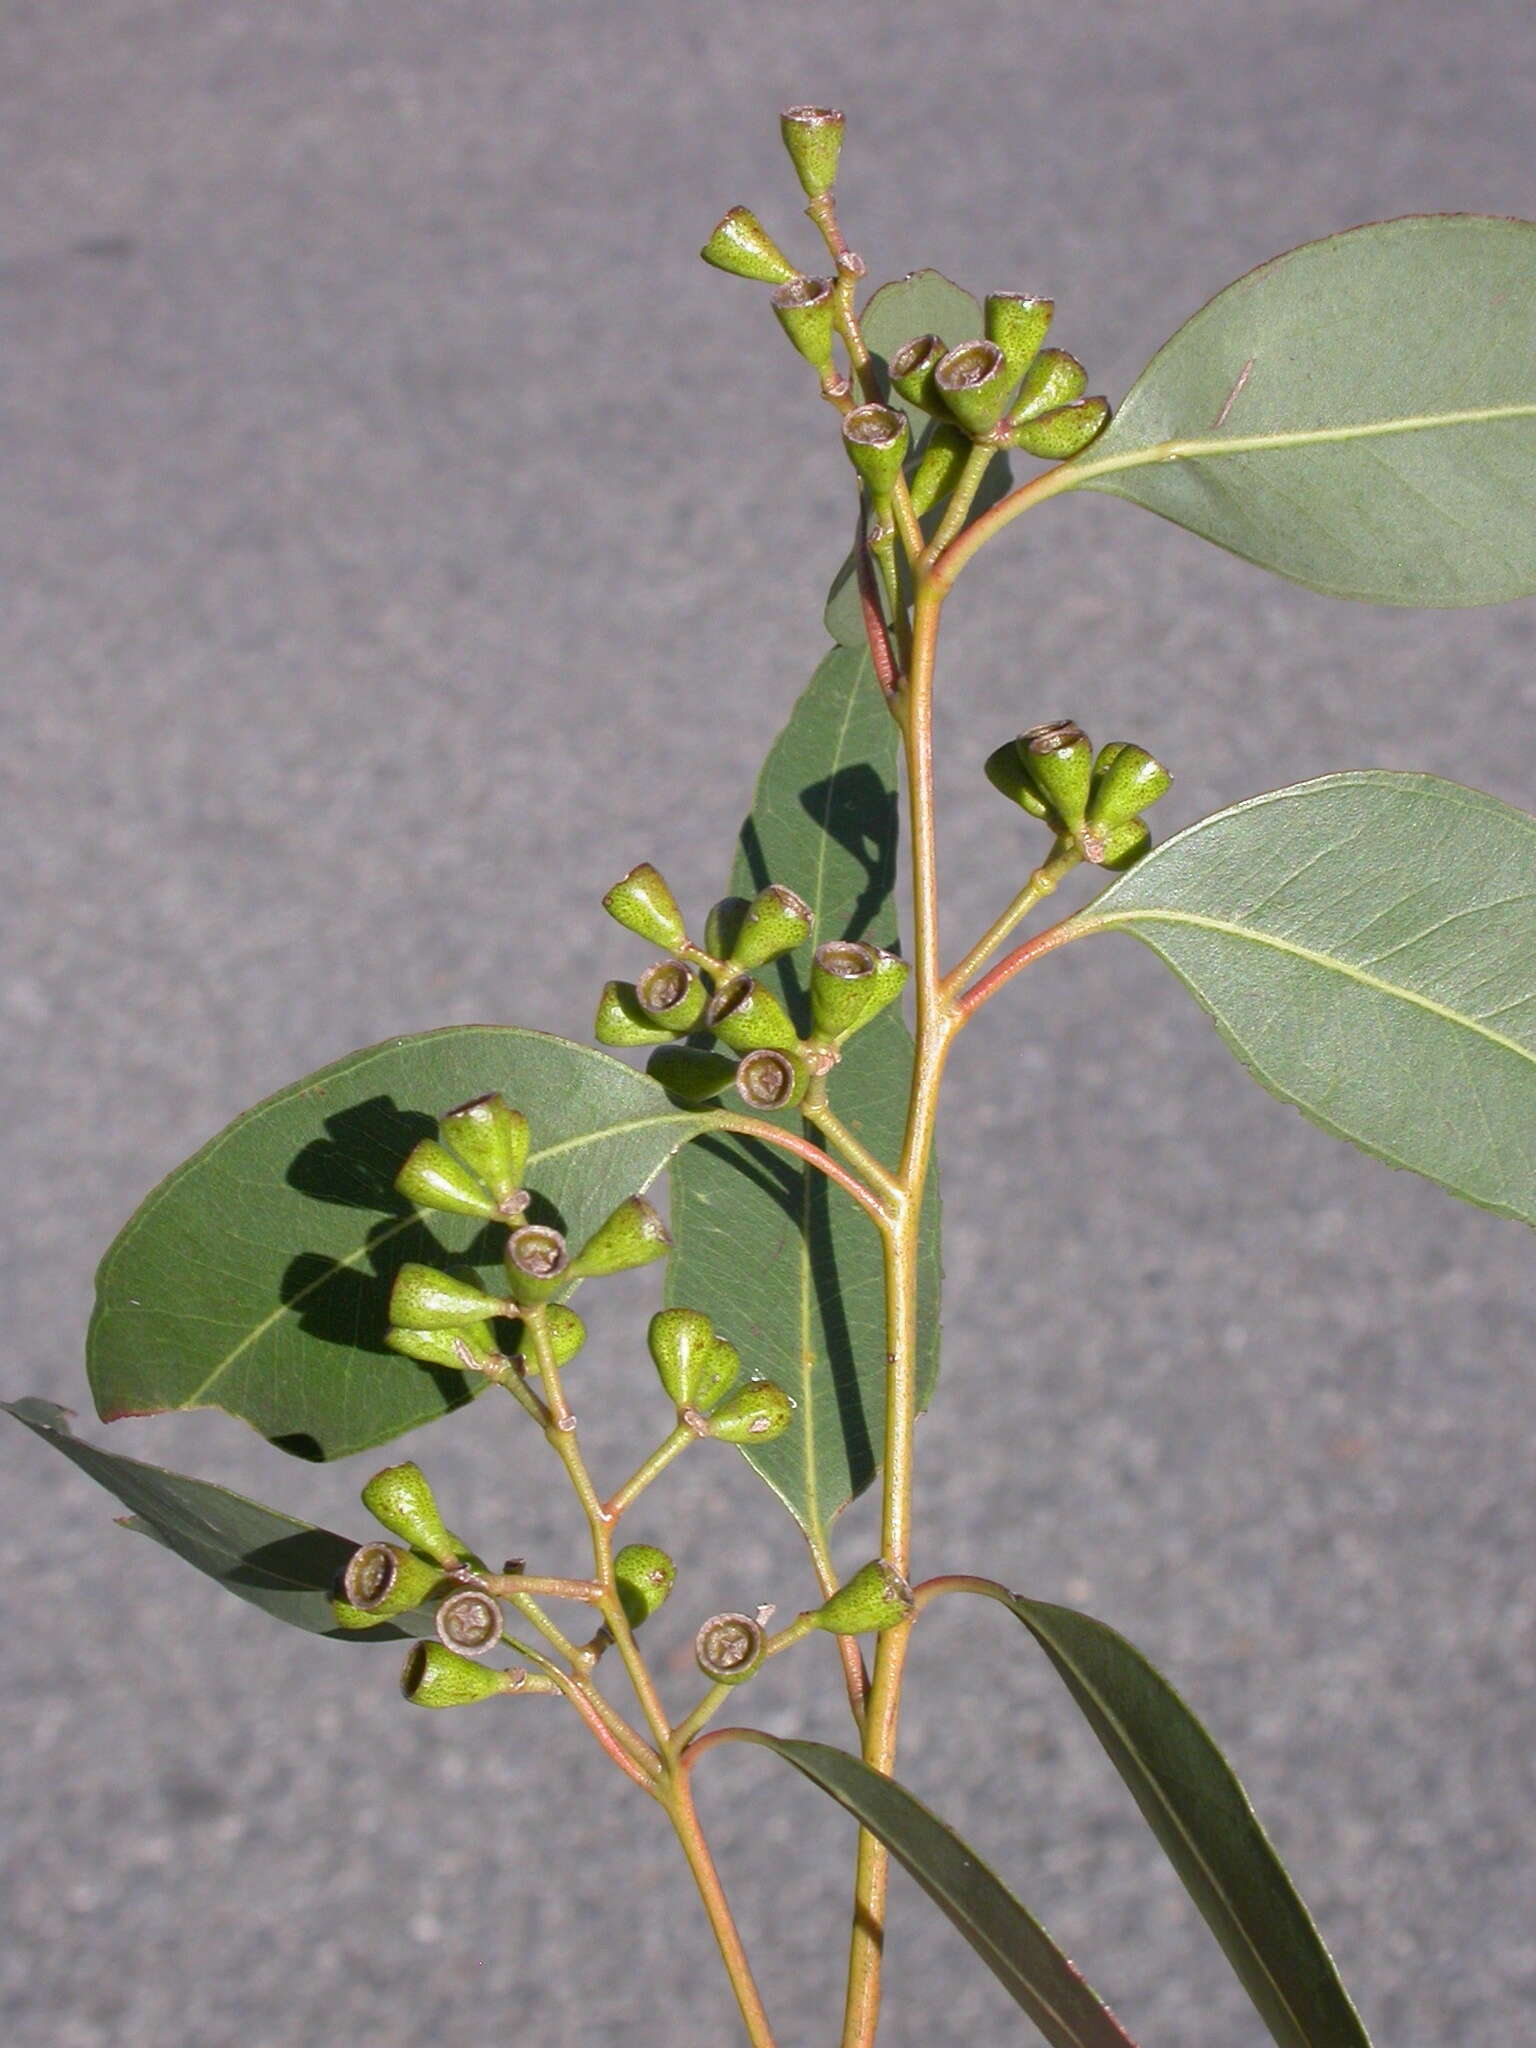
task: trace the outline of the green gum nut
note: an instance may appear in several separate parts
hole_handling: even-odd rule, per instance
[[[736,1347],[726,1338],[717,1335],[698,1371],[690,1406],[698,1410],[709,1410],[724,1398],[740,1377],[741,1361]]]
[[[776,285],[788,282],[798,274],[751,211],[741,206],[730,209],[717,225],[700,253],[706,262],[729,273],[752,280]]]
[[[434,1139],[421,1139],[411,1151],[394,1181],[394,1189],[417,1208],[490,1218],[498,1214],[497,1205],[485,1187],[460,1159]]]
[[[1042,351],[1031,366],[1010,409],[1010,423],[1015,427],[1047,411],[1077,400],[1086,389],[1087,374],[1082,364],[1066,350],[1054,348]]]
[[[736,1069],[735,1084],[739,1095],[748,1108],[763,1113],[792,1108],[803,1098],[811,1077],[808,1063],[798,1053],[761,1048],[743,1056]]]
[[[408,1261],[399,1268],[391,1290],[388,1313],[391,1324],[407,1330],[420,1331],[464,1329],[485,1323],[488,1319],[505,1312],[505,1303],[477,1286],[430,1267]]]
[[[816,949],[812,962],[810,989],[813,1028],[818,1036],[841,1042],[868,1022],[899,996],[910,974],[910,965],[898,956],[861,941],[829,941]]]
[[[996,293],[987,295],[984,307],[985,336],[1003,352],[1013,388],[1034,362],[1051,324],[1054,312],[1054,301],[1013,293]]]
[[[769,1442],[783,1434],[792,1420],[794,1403],[786,1391],[770,1380],[750,1380],[716,1407],[707,1418],[707,1434],[715,1440],[743,1445]]]
[[[648,1329],[648,1347],[664,1390],[676,1408],[696,1405],[698,1382],[715,1343],[712,1321],[701,1312],[684,1308],[665,1308],[652,1317]]]
[[[1037,726],[1020,735],[1016,743],[1025,771],[1051,817],[1073,833],[1080,829],[1084,821],[1093,772],[1093,750],[1090,742],[1076,722],[1063,720]]]
[[[352,1556],[342,1574],[337,1617],[342,1627],[365,1628],[426,1603],[442,1581],[442,1568],[409,1550],[380,1542],[362,1545]],[[341,1608],[358,1619],[343,1619]]]
[[[699,1630],[695,1640],[695,1655],[700,1671],[715,1684],[738,1685],[750,1678],[761,1665],[766,1650],[766,1633],[761,1623],[751,1616],[738,1613],[724,1613],[710,1617]]]
[[[832,369],[836,305],[836,279],[823,277],[796,277],[773,289],[770,302],[783,330],[800,355],[821,373]]]
[[[416,1551],[448,1568],[460,1562],[459,1546],[441,1519],[430,1485],[415,1462],[406,1462],[382,1470],[367,1482],[361,1492],[362,1504],[385,1529]]]
[[[439,1604],[434,1614],[434,1624],[439,1640],[445,1648],[471,1658],[485,1656],[500,1642],[503,1631],[503,1619],[500,1607],[490,1594],[479,1588],[466,1587],[452,1593]]]
[[[522,1689],[522,1674],[488,1669],[435,1642],[420,1642],[408,1652],[401,1678],[401,1690],[408,1703],[425,1708],[445,1708],[469,1705],[494,1696]]]
[[[993,786],[1035,818],[1045,820],[1049,815],[1047,808],[1035,791],[1026,772],[1018,741],[1010,740],[993,751],[984,764],[984,772]]]
[[[972,340],[949,350],[934,371],[935,389],[956,421],[974,438],[987,434],[1001,417],[1016,380],[1000,347],[988,340]]]
[[[740,1054],[765,1048],[787,1052],[798,1050],[799,1036],[784,1006],[763,984],[746,976],[733,981],[714,996],[705,1013],[706,1026],[726,1045]]]
[[[603,906],[620,925],[655,945],[676,952],[685,942],[685,928],[679,908],[665,880],[652,864],[642,863],[631,870],[604,895]]]
[[[678,1035],[694,1030],[709,1002],[709,993],[693,968],[682,961],[667,960],[656,963],[642,974],[635,985],[635,998],[640,1010],[656,1025]]]
[[[772,884],[761,891],[748,905],[742,915],[729,956],[730,965],[747,973],[802,944],[814,929],[814,913],[801,897],[784,885]]]
[[[729,896],[719,900],[710,910],[706,918],[704,950],[711,957],[724,961],[730,959],[745,913],[749,906],[746,898]]]
[[[1095,767],[1092,789],[1085,818],[1090,829],[1102,834],[1139,816],[1165,793],[1171,784],[1171,774],[1144,749],[1134,743],[1118,742],[1100,751]]]
[[[1093,864],[1118,873],[1136,864],[1150,848],[1151,840],[1148,828],[1138,817],[1114,827],[1102,836],[1087,828],[1079,835],[1079,843],[1086,859]]]
[[[668,1554],[653,1545],[636,1543],[624,1546],[613,1559],[613,1571],[619,1600],[631,1628],[637,1628],[663,1605],[675,1585],[677,1566]]]
[[[657,1048],[647,1064],[647,1073],[674,1098],[691,1106],[698,1106],[717,1098],[733,1082],[738,1064],[735,1060],[714,1051],[670,1045]]]
[[[500,1365],[501,1356],[489,1323],[483,1321],[456,1328],[420,1330],[406,1327],[389,1327],[383,1340],[390,1351],[422,1363],[457,1371],[484,1371]]]
[[[780,118],[781,135],[802,187],[809,199],[816,200],[831,189],[835,181],[845,127],[845,114],[836,109],[801,105],[785,109]]]
[[[914,511],[921,518],[953,493],[970,453],[972,444],[959,428],[948,422],[940,422],[933,429],[909,483],[909,492]]]
[[[666,1255],[671,1247],[671,1238],[657,1210],[641,1196],[630,1196],[617,1207],[570,1262],[569,1276],[573,1278],[601,1277],[647,1264]]]
[[[587,1334],[585,1324],[577,1313],[566,1305],[554,1301],[544,1306],[543,1317],[544,1326],[556,1367],[563,1367],[572,1361],[584,1346]]]
[[[904,1578],[886,1560],[876,1559],[859,1570],[812,1616],[815,1626],[840,1636],[883,1631],[905,1619],[912,1610],[912,1591]]]
[[[670,1028],[654,1021],[641,1005],[635,984],[610,981],[603,987],[594,1021],[594,1036],[600,1044],[618,1048],[649,1046],[665,1042],[674,1035]]]
[[[568,1283],[571,1263],[565,1238],[561,1232],[548,1225],[523,1225],[510,1235],[504,1253],[509,1295],[519,1306],[537,1306],[546,1302]]]
[[[891,388],[909,403],[929,413],[943,412],[943,402],[935,390],[934,373],[946,352],[946,344],[940,336],[927,332],[908,341],[890,358],[888,367]]]
[[[502,1095],[492,1092],[468,1101],[447,1112],[440,1122],[440,1135],[447,1146],[485,1183],[501,1211],[521,1213],[518,1201],[529,1149],[529,1127],[526,1117],[509,1106]]]
[[[900,475],[910,441],[910,426],[904,413],[878,403],[862,405],[847,413],[841,422],[844,448],[863,485],[878,504],[889,499]]]
[[[1106,398],[1097,395],[1057,407],[1017,426],[1010,436],[1010,445],[1041,459],[1065,460],[1079,453],[1097,437],[1109,420],[1111,409]]]

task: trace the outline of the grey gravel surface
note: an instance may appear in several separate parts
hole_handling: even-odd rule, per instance
[[[11,0],[3,25],[5,461],[4,1384],[88,1410],[79,1358],[94,1260],[145,1188],[245,1105],[354,1046],[438,1023],[501,1018],[583,1035],[597,984],[624,963],[595,899],[635,859],[659,858],[688,902],[717,894],[755,765],[820,653],[819,596],[849,526],[842,458],[761,304],[693,256],[718,212],[742,199],[793,225],[773,117],[793,98],[847,105],[850,232],[883,275],[935,261],[973,286],[1050,289],[1063,335],[1111,394],[1208,294],[1282,247],[1363,219],[1429,208],[1536,214],[1536,36],[1526,0],[1176,0],[789,6],[372,0]],[[929,1569],[980,1568],[1118,1623],[1207,1713],[1283,1846],[1382,2048],[1482,2048],[1536,2031],[1536,1304],[1529,1236],[1342,1148],[1254,1089],[1150,955],[1111,943],[1066,954],[977,1025],[956,1061],[947,1141],[947,1381],[923,1435],[918,1527]],[[666,1830],[558,1713],[430,1719],[400,1706],[392,1659],[289,1635],[112,1526],[108,1499],[16,1430],[4,1438],[6,1807],[0,2029],[10,2048],[382,2048],[495,2041],[703,2048],[738,2034]],[[1536,605],[1426,615],[1340,604],[1288,587],[1120,503],[1064,501],[977,566],[953,611],[942,731],[946,917],[957,934],[990,916],[1022,842],[975,765],[1009,731],[1054,714],[1147,737],[1179,771],[1166,822],[1338,765],[1419,766],[1536,804]],[[996,1615],[949,1605],[916,1653],[904,1770],[1019,1886],[1150,2048],[1248,2048],[1262,2032],[1060,1690]],[[832,2042],[850,1830],[766,1757],[723,1756],[703,1796],[785,2045]],[[669,1478],[688,1595],[654,1625],[685,1700],[691,1615],[807,1593],[796,1541],[750,1473],[700,1459]],[[1020,2020],[945,1923],[904,1883],[895,1901],[888,2038],[893,2046],[1020,2039]],[[565,1557],[575,1532],[535,1445],[483,1406],[421,1440],[446,1498],[497,1508],[509,1549]],[[321,1469],[285,1460],[223,1416],[118,1424],[111,1442],[350,1529],[368,1457]],[[618,1470],[655,1418],[639,1369],[583,1416],[599,1462]],[[753,1705],[766,1726],[842,1739],[832,1678],[814,1698],[775,1668]],[[839,1554],[869,1554],[861,1509]]]

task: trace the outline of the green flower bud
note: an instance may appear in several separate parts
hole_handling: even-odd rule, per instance
[[[569,1275],[573,1278],[600,1277],[650,1263],[665,1256],[671,1247],[671,1239],[656,1209],[641,1196],[633,1196],[622,1201],[570,1262]]]
[[[679,1035],[693,1030],[701,1018],[709,1000],[709,993],[693,968],[682,961],[667,960],[656,963],[642,974],[635,986],[636,1000],[641,1011],[657,1025]]]
[[[1079,453],[1097,437],[1109,420],[1111,411],[1108,400],[1099,396],[1079,400],[1055,408],[1017,426],[1010,436],[1009,444],[1041,459],[1065,460]]]
[[[795,1403],[781,1387],[769,1380],[750,1380],[713,1410],[708,1419],[707,1435],[716,1440],[736,1444],[754,1444],[772,1441],[787,1429],[792,1419]]]
[[[723,961],[730,959],[748,904],[747,899],[732,896],[723,898],[712,907],[706,918],[704,949],[710,956]]]
[[[676,1565],[669,1555],[655,1546],[636,1543],[624,1546],[613,1559],[613,1570],[619,1599],[631,1628],[637,1628],[664,1603],[676,1583]]]
[[[661,874],[650,863],[642,863],[629,871],[602,899],[604,909],[622,926],[669,952],[679,950],[685,942],[685,927],[675,899]]]
[[[485,1323],[489,1318],[505,1313],[506,1304],[474,1284],[422,1264],[405,1261],[398,1270],[390,1293],[388,1314],[390,1323],[403,1329],[419,1331],[464,1329]]]
[[[762,1624],[746,1614],[728,1613],[714,1615],[700,1627],[695,1642],[695,1654],[701,1672],[715,1684],[735,1685],[749,1679],[762,1664],[767,1639]]]
[[[1099,752],[1086,814],[1088,827],[1099,835],[1136,817],[1167,792],[1173,778],[1146,750],[1133,743],[1118,742]]]
[[[798,1053],[761,1048],[743,1056],[736,1069],[735,1080],[738,1093],[749,1109],[762,1113],[791,1108],[803,1098],[811,1078],[809,1065]]]
[[[934,387],[954,418],[974,439],[987,433],[1001,417],[1016,380],[1001,349],[989,340],[975,340],[951,349],[941,360],[934,371]]]
[[[1074,834],[1083,825],[1092,776],[1093,750],[1088,738],[1073,721],[1063,720],[1037,726],[1020,735],[1016,744],[1025,771],[1052,818]]]
[[[1036,793],[1026,772],[1019,744],[1016,740],[1010,740],[993,751],[984,764],[984,772],[992,785],[1035,818],[1044,820],[1050,816],[1047,807]]]
[[[1150,834],[1143,820],[1136,818],[1114,827],[1101,837],[1087,830],[1079,834],[1079,843],[1087,860],[1096,865],[1118,872],[1131,867],[1145,855],[1151,844]]]
[[[442,1582],[442,1567],[406,1549],[376,1541],[362,1546],[352,1554],[340,1581],[340,1599],[335,1603],[338,1622],[346,1628],[368,1627],[419,1606],[432,1597]],[[343,1618],[343,1607],[349,1616],[356,1615],[356,1620]]]
[[[401,1691],[410,1704],[431,1708],[446,1708],[471,1704],[499,1694],[527,1689],[527,1673],[486,1669],[436,1642],[419,1642],[408,1652],[401,1678]]]
[[[841,1042],[862,1027],[899,996],[910,974],[910,964],[893,954],[861,941],[831,941],[817,948],[813,957],[810,986],[813,1027],[818,1036]]]
[[[675,1034],[668,1027],[653,1021],[641,1004],[635,984],[608,981],[603,988],[594,1022],[594,1036],[600,1044],[620,1049],[664,1043]]]
[[[798,274],[749,208],[737,206],[731,209],[717,225],[700,253],[706,262],[727,272],[752,280],[774,284],[786,283]]]
[[[803,189],[810,199],[815,200],[830,190],[834,184],[844,131],[844,114],[836,109],[795,105],[781,114],[781,135]]]
[[[985,337],[1000,349],[1006,362],[1011,389],[1016,386],[1034,361],[1052,321],[1055,306],[1051,300],[1010,293],[996,293],[987,295],[984,307]]]
[[[934,371],[946,352],[945,342],[936,334],[928,333],[916,337],[902,346],[889,360],[890,387],[910,404],[930,413],[943,412],[943,402],[934,385]]]
[[[488,1188],[503,1215],[522,1213],[518,1200],[529,1149],[528,1119],[508,1105],[500,1094],[492,1092],[476,1098],[449,1111],[440,1122],[440,1133],[445,1143],[464,1161]]]
[[[1041,352],[1032,365],[1010,409],[1010,423],[1015,426],[1079,398],[1086,388],[1087,374],[1082,364],[1072,354],[1060,349],[1048,349]]]
[[[460,1563],[460,1547],[441,1519],[431,1487],[415,1462],[406,1462],[382,1470],[369,1480],[361,1491],[362,1504],[382,1526],[410,1547],[448,1569]],[[352,1594],[353,1605],[360,1604]]]
[[[698,1369],[689,1406],[705,1412],[717,1405],[735,1384],[741,1373],[741,1360],[736,1348],[727,1338],[716,1336],[710,1350]]]
[[[712,1321],[701,1312],[682,1308],[660,1310],[649,1322],[648,1345],[665,1393],[677,1408],[696,1405],[698,1380],[706,1365],[715,1342]]]
[[[914,510],[920,518],[953,493],[973,445],[959,428],[946,421],[935,425],[909,483],[909,492]]]
[[[417,1208],[490,1218],[498,1214],[497,1205],[482,1184],[461,1160],[434,1139],[421,1139],[412,1150],[394,1181],[395,1189]]]
[[[692,1106],[701,1105],[719,1096],[734,1079],[737,1061],[714,1051],[670,1045],[657,1048],[646,1065],[648,1074],[673,1097]]]
[[[820,372],[829,373],[833,366],[833,340],[835,332],[836,279],[823,277],[809,278],[796,277],[774,289],[770,301],[774,312],[789,339],[801,356]]]
[[[730,964],[741,971],[751,971],[803,943],[814,928],[814,912],[794,891],[776,883],[765,888],[750,902],[741,917],[729,955]]]
[[[504,1255],[510,1295],[517,1304],[529,1306],[542,1304],[563,1288],[573,1275],[566,1240],[561,1232],[548,1225],[523,1225],[509,1236]]]
[[[501,1359],[490,1325],[483,1321],[456,1328],[420,1330],[403,1327],[391,1327],[386,1331],[384,1341],[389,1350],[417,1361],[450,1370],[465,1371],[485,1370],[497,1366]]]
[[[557,1302],[550,1302],[544,1306],[543,1315],[544,1328],[556,1366],[563,1367],[572,1361],[584,1346],[587,1334],[585,1325],[580,1316],[568,1306]]]
[[[910,427],[905,414],[887,406],[876,403],[859,406],[842,417],[842,434],[845,450],[863,484],[876,504],[888,500],[900,475],[910,441]]]
[[[445,1648],[468,1657],[483,1657],[500,1642],[503,1631],[503,1617],[499,1606],[489,1593],[477,1587],[464,1587],[445,1598],[435,1610],[434,1623],[439,1640]]]
[[[863,1567],[812,1616],[817,1627],[840,1636],[882,1631],[905,1619],[912,1609],[912,1592],[906,1580],[886,1561],[880,1558]]]
[[[747,977],[738,978],[716,993],[705,1013],[706,1026],[734,1051],[741,1053],[766,1048],[789,1052],[798,1050],[799,1036],[783,1005],[762,983]]]

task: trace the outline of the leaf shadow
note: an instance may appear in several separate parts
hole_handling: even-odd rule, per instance
[[[389,1095],[378,1095],[325,1118],[326,1136],[306,1143],[291,1162],[284,1179],[297,1191],[319,1202],[406,1215],[411,1206],[394,1188],[394,1180],[411,1149],[422,1139],[437,1136],[437,1120],[422,1112],[401,1109]]]

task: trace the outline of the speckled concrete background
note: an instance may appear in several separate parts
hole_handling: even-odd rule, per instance
[[[848,527],[842,458],[762,308],[692,253],[729,202],[793,219],[773,116],[789,99],[833,98],[851,110],[847,219],[880,274],[937,261],[972,285],[1050,289],[1063,335],[1112,394],[1209,293],[1285,246],[1366,218],[1428,208],[1536,214],[1536,36],[1525,0],[1176,0],[790,6],[371,0],[12,0],[2,28],[6,334],[4,1086],[6,1386],[87,1407],[78,1360],[94,1259],[146,1187],[244,1105],[360,1043],[450,1020],[510,1019],[580,1034],[616,951],[595,898],[634,859],[657,856],[689,901],[716,894],[755,765],[819,654],[818,599]],[[981,1568],[1119,1623],[1201,1704],[1279,1837],[1383,2048],[1472,2048],[1529,2037],[1536,2014],[1536,1305],[1529,1236],[1340,1148],[1253,1088],[1150,955],[1112,944],[1053,961],[1027,1001],[990,1010],[957,1059],[948,1147],[948,1383],[924,1434],[919,1511],[926,1568]],[[355,1655],[278,1629],[111,1526],[109,1500],[16,1430],[5,1436],[6,2040],[14,2048],[275,2048],[501,2041],[697,2048],[736,2038],[728,2004],[665,1831],[555,1712],[441,1724],[401,1709],[391,1654]],[[1063,502],[974,570],[951,629],[943,727],[946,909],[957,934],[990,914],[1018,839],[974,764],[1006,732],[1053,714],[1148,737],[1180,773],[1165,823],[1336,765],[1420,766],[1536,803],[1536,606],[1433,615],[1345,606],[1289,588],[1117,502]],[[1261,2031],[1063,1695],[996,1616],[952,1608],[917,1653],[904,1769],[1020,1886],[1150,2048],[1247,2048]],[[786,2045],[831,2041],[850,1830],[766,1758],[723,1757],[705,1803]],[[686,1597],[658,1623],[686,1699],[687,1636],[710,1606],[805,1596],[796,1544],[749,1473],[701,1459],[668,1481],[667,1503],[696,1526]],[[890,1970],[892,2046],[1018,2039],[1018,2017],[922,1898],[901,1887]],[[537,1448],[486,1406],[437,1427],[429,1458],[448,1500],[501,1502],[508,1547],[558,1557],[575,1537]],[[225,1417],[120,1424],[111,1441],[349,1528],[368,1458],[323,1470],[283,1460]],[[614,1375],[610,1407],[583,1413],[600,1464],[616,1471],[653,1419],[644,1374]],[[772,1673],[756,1706],[770,1726],[842,1738],[832,1680],[814,1701]]]

